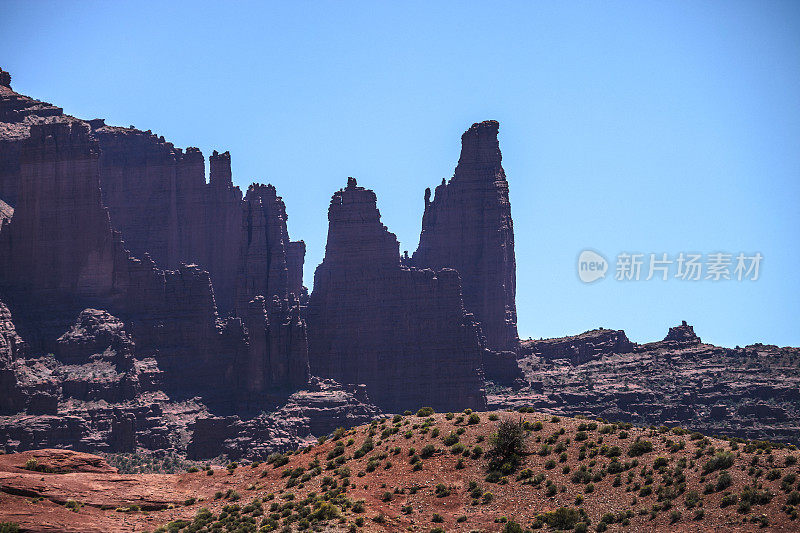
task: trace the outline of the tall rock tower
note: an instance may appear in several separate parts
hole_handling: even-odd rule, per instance
[[[346,187],[333,194],[328,214],[329,226],[325,258],[316,270],[307,312],[310,366],[312,374],[336,379],[343,383],[364,383],[371,401],[387,411],[396,412],[428,405],[440,410],[480,409],[486,406],[482,382],[481,360],[482,350],[474,317],[465,311],[461,299],[458,273],[449,268],[437,272],[406,267],[401,264],[397,238],[381,222],[374,192],[357,185],[356,180],[350,177]]]
[[[462,136],[461,156],[452,179],[437,186],[432,201],[430,188],[425,191],[425,207],[419,246],[413,256],[413,266],[436,269],[452,268],[460,272],[464,304],[482,325],[487,347],[494,350],[516,350],[518,342],[515,296],[515,269],[514,236],[509,197],[509,188],[501,162],[502,158],[497,137],[499,126],[498,121],[486,121],[472,125]]]

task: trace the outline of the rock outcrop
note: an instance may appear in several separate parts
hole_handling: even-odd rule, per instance
[[[54,341],[70,327],[73,317],[87,306],[112,312],[126,323],[139,355],[154,355],[164,373],[166,387],[173,393],[190,395],[219,391],[217,401],[235,405],[240,389],[247,398],[268,393],[277,384],[281,390],[306,381],[308,375],[304,325],[300,322],[298,305],[289,306],[288,297],[263,309],[260,322],[251,310],[248,315],[249,323],[258,325],[270,341],[262,346],[264,352],[250,346],[248,332],[239,319],[219,320],[209,274],[195,265],[182,265],[176,270],[161,270],[147,253],[140,259],[131,258],[119,233],[112,230],[107,210],[102,205],[99,186],[98,145],[83,123],[34,124],[21,148],[20,191],[14,216],[0,234],[0,283],[21,316],[38,333],[38,348],[73,357]],[[276,368],[267,368],[282,380],[261,381],[247,373],[248,361],[254,358]],[[270,350],[287,349],[281,355]]]
[[[502,158],[497,137],[499,126],[495,120],[473,124],[462,136],[461,156],[452,179],[437,186],[432,200],[430,188],[425,190],[425,207],[419,245],[411,260],[414,266],[433,269],[452,268],[460,273],[464,305],[480,323],[489,349],[516,351],[518,346],[516,307],[515,300],[516,284],[513,222],[511,216],[508,185],[501,162]]]
[[[5,223],[9,222],[13,215],[13,208],[1,199],[0,200],[0,231],[2,231],[2,228]]]
[[[577,335],[561,338],[521,341],[521,353],[527,355],[534,355],[548,360],[557,359],[565,359],[577,366],[600,358],[605,355],[628,353],[634,350],[634,345],[627,337],[624,331],[600,328]]]
[[[286,208],[271,186],[257,186],[250,202],[243,200],[241,190],[233,185],[229,152],[215,152],[209,157],[210,179],[206,184],[204,156],[197,148],[180,149],[150,131],[106,125],[102,119],[82,120],[64,114],[62,109],[17,93],[10,89],[10,83],[0,86],[0,201],[0,223],[9,217],[9,210],[18,203],[22,178],[22,145],[30,135],[31,126],[46,123],[87,124],[99,150],[99,179],[103,205],[108,209],[113,229],[122,233],[126,247],[134,257],[143,258],[146,253],[161,269],[178,270],[182,264],[195,264],[209,272],[213,283],[216,306],[225,314],[233,312],[236,303],[246,303],[258,294],[270,298],[273,294],[251,293],[247,299],[240,289],[264,286],[263,273],[253,270],[254,264],[241,264],[240,260],[250,258],[266,249],[271,252],[264,256],[288,268],[282,288],[272,287],[277,292],[294,293],[301,301],[306,297],[301,275],[306,245],[301,241],[290,241],[285,226]],[[279,226],[269,226],[269,238],[279,240],[252,244],[249,231],[266,220]],[[263,220],[254,220],[253,203],[259,200],[266,199],[262,207]],[[272,277],[278,267],[270,265]]]
[[[202,418],[197,419],[191,427],[192,437],[187,448],[187,456],[192,459],[206,459],[216,457],[223,454],[232,459],[246,458],[262,460],[275,451],[291,451],[303,445],[315,442],[318,437],[326,436],[339,427],[350,427],[368,422],[380,415],[381,411],[370,402],[364,386],[343,386],[332,380],[312,378],[305,389],[292,394],[285,405],[270,415],[263,415],[244,421],[235,416]]]
[[[693,326],[686,324],[688,323],[684,320],[681,325],[669,328],[668,334],[665,337],[663,341],[677,344],[678,345],[685,345],[700,344],[702,340],[695,334]]]
[[[525,372],[528,385],[520,390],[498,390],[488,398],[490,405],[497,408],[529,406],[555,413],[600,416],[609,420],[660,426],[680,426],[698,431],[754,439],[767,439],[796,443],[800,428],[800,349],[757,344],[745,347],[725,348],[702,343],[695,334],[693,327],[685,323],[671,329],[665,340],[644,344],[631,343],[622,330],[601,329],[566,338],[522,341],[520,365]]]
[[[11,362],[12,360],[24,357],[26,345],[17,332],[13,322],[11,313],[6,305],[0,300],[0,367],[5,363]]]
[[[314,288],[308,304],[309,350],[312,374],[333,378],[342,383],[364,383],[371,399],[382,409],[396,412],[428,405],[441,410],[450,409],[479,408],[484,405],[479,328],[463,307],[458,273],[453,270],[422,270],[401,266],[398,239],[381,223],[375,192],[358,186],[355,179],[349,177],[347,187],[333,194],[328,214],[329,226],[325,257],[315,272]]]

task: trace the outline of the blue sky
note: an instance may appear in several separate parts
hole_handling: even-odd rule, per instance
[[[661,339],[669,326],[688,320],[704,340],[729,346],[760,342],[800,346],[800,3],[767,1],[629,2],[303,2],[265,3],[3,2],[0,6],[0,66],[12,73],[15,90],[54,103],[77,116],[153,130],[179,145],[231,151],[235,183],[245,188],[251,181],[272,182],[287,203],[290,235],[308,243],[305,281],[310,287],[315,267],[323,258],[329,197],[352,176],[376,191],[384,223],[399,236],[402,249],[414,250],[418,241],[425,188],[451,176],[458,157],[460,134],[474,122],[492,118],[501,122],[500,140],[510,187],[516,234],[519,330],[523,338],[572,335],[597,326],[625,329],[632,341]],[[666,253],[760,252],[764,256],[759,281],[614,281],[613,264],[618,252]],[[576,275],[577,255],[585,248],[597,249],[613,263],[605,280],[583,285]]]

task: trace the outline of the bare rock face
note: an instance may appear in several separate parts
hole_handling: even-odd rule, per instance
[[[381,222],[374,192],[359,186],[349,177],[347,187],[333,194],[328,214],[329,226],[325,258],[316,270],[314,288],[308,304],[309,350],[312,373],[344,383],[364,383],[371,399],[384,410],[401,411],[428,405],[440,410],[484,407],[485,403],[482,387],[481,350],[478,327],[470,314],[465,311],[461,300],[458,272],[447,269],[437,272],[401,266],[398,240]]]
[[[88,298],[112,298],[115,284],[114,259],[117,244],[110,230],[108,215],[100,204],[100,192],[96,167],[97,145],[89,136],[88,128],[76,124],[57,123],[31,126],[29,138],[22,145],[18,202],[11,222],[0,234],[0,268],[3,283],[39,296],[43,299],[56,301],[76,295]]]
[[[20,153],[23,140],[29,136],[30,125],[51,122],[77,122],[75,118],[64,114],[62,109],[46,102],[40,101],[17,93],[11,89],[10,83],[11,77],[9,73],[0,69],[0,198],[13,208],[17,202],[20,174]]]
[[[106,125],[102,119],[81,120],[64,114],[62,109],[14,92],[9,84],[0,85],[0,200],[0,226],[17,204],[22,180],[22,146],[31,133],[31,126],[49,123],[84,124],[89,126],[99,152],[99,179],[103,205],[108,209],[113,229],[124,234],[126,248],[133,257],[143,258],[147,253],[161,269],[178,270],[182,264],[195,264],[209,273],[214,285],[215,303],[223,313],[231,313],[237,303],[244,304],[258,294],[269,298],[274,294],[251,293],[248,298],[239,291],[246,286],[257,287],[264,285],[262,273],[251,271],[257,264],[241,264],[243,246],[249,258],[261,247],[267,247],[271,253],[282,247],[281,256],[266,255],[289,268],[283,285],[287,293],[294,293],[301,301],[306,297],[301,277],[305,246],[302,241],[291,242],[285,230],[286,212],[281,200],[263,203],[263,220],[250,220],[256,227],[265,220],[283,219],[283,231],[269,227],[270,238],[280,235],[282,242],[271,241],[253,246],[249,240],[247,218],[253,202],[244,202],[240,188],[233,186],[229,152],[215,152],[209,157],[210,181],[206,184],[204,156],[197,148],[180,149],[150,131]],[[242,273],[251,273],[255,279],[242,279]],[[265,191],[265,186],[258,186],[257,191]]]
[[[85,309],[80,314],[75,324],[57,340],[57,356],[62,361],[83,363],[87,361],[91,355],[112,352],[114,357],[119,356],[132,355],[134,348],[133,342],[125,331],[123,322],[106,311],[93,309]]]
[[[80,122],[31,125],[29,138],[23,142],[19,200],[12,220],[0,234],[0,283],[27,320],[43,335],[42,348],[70,327],[73,317],[88,305],[109,310],[126,323],[139,355],[155,355],[169,390],[183,394],[220,392],[219,401],[236,403],[239,383],[245,383],[250,394],[267,392],[265,388],[253,387],[238,361],[249,349],[248,330],[218,318],[210,275],[195,265],[182,265],[176,270],[161,270],[146,253],[142,259],[131,258],[118,233],[112,231],[108,213],[101,203],[99,183],[98,145],[89,134],[89,128]],[[269,342],[264,348],[291,347],[283,356],[269,351],[258,356],[280,367],[276,375],[291,375],[288,385],[306,381],[305,328],[299,322],[299,309],[291,309],[285,299],[262,313],[264,328],[269,328]],[[76,331],[66,334],[52,350],[70,359],[78,337],[111,332],[117,327],[98,315],[86,313]]]
[[[548,360],[557,359],[565,359],[577,366],[600,358],[605,355],[633,352],[635,346],[627,337],[623,330],[605,329],[601,328],[577,335],[568,337],[538,340],[521,341],[521,353],[528,355],[534,355]]]
[[[273,185],[253,184],[248,188],[243,207],[243,219],[237,285],[237,311],[241,312],[254,297],[261,296],[271,300],[274,295],[285,300],[291,293],[300,297],[302,284],[302,267],[305,247],[303,243],[296,243],[293,247],[288,235],[286,209],[284,203]]]
[[[501,162],[502,158],[497,137],[499,126],[496,121],[485,121],[474,125],[462,135],[462,148],[460,158],[452,179],[437,186],[432,201],[430,188],[425,191],[425,207],[419,245],[411,260],[414,266],[433,269],[452,268],[460,273],[464,305],[481,324],[489,349],[517,351],[518,343],[515,297],[516,285],[513,223],[511,216],[508,186]]]
[[[0,300],[0,368],[3,364],[25,356],[26,346],[22,339],[17,333],[10,311],[4,303]]]
[[[198,418],[192,426],[192,437],[186,451],[190,459],[206,459],[224,454],[230,458],[263,459],[275,451],[290,451],[302,445],[314,442],[318,437],[327,435],[339,426],[347,428],[368,422],[381,415],[381,411],[371,403],[363,385],[343,386],[332,380],[312,378],[305,389],[296,392],[289,397],[287,403],[270,416],[261,415],[248,421],[242,421],[237,416]]]
[[[0,200],[0,231],[2,231],[3,225],[9,222],[13,215],[13,208],[1,199]]]
[[[693,326],[689,325],[683,320],[681,325],[669,328],[668,334],[665,336],[664,341],[678,344],[679,345],[701,344],[701,339],[695,334]]]

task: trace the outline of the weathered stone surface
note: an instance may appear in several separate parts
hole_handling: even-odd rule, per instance
[[[5,223],[9,222],[13,215],[13,208],[1,199],[0,200],[0,231],[2,231],[2,228]]]
[[[646,344],[631,343],[621,330],[593,330],[577,336],[555,339],[523,341],[520,361],[529,385],[519,390],[501,389],[489,397],[490,406],[499,407],[530,406],[556,413],[601,416],[612,421],[622,421],[645,425],[678,425],[710,434],[720,434],[749,438],[796,442],[800,424],[800,349],[758,344],[730,349],[701,343],[690,325],[684,324],[673,328],[665,340]]]
[[[516,353],[511,351],[493,351],[485,348],[482,353],[482,366],[485,378],[490,381],[506,385],[515,386],[524,382],[524,374],[518,364],[518,357]]]
[[[312,373],[347,383],[364,383],[371,399],[384,410],[394,411],[418,408],[424,404],[439,409],[481,408],[484,404],[479,330],[470,314],[465,311],[461,300],[458,272],[447,269],[437,272],[401,266],[398,240],[381,222],[374,192],[359,186],[349,177],[347,187],[333,194],[328,214],[329,226],[325,258],[316,271],[313,291],[310,297],[307,316],[309,327],[309,350]]]
[[[701,340],[695,333],[692,325],[688,325],[686,321],[682,321],[682,324],[674,327],[670,327],[668,333],[664,339],[665,342],[671,342],[680,345],[688,345],[701,343]]]
[[[61,109],[16,93],[9,87],[0,86],[0,197],[13,207],[17,203],[21,178],[21,145],[30,134],[30,126],[48,122],[83,123],[88,125],[100,151],[99,170],[103,204],[109,211],[113,228],[125,235],[125,245],[133,256],[141,258],[146,253],[162,268],[177,270],[182,263],[198,265],[209,272],[213,281],[216,303],[224,313],[232,312],[240,287],[262,285],[263,274],[239,264],[243,246],[250,248],[245,217],[250,206],[243,201],[240,189],[233,186],[229,153],[214,152],[210,157],[210,183],[205,182],[203,154],[196,148],[188,148],[184,151],[149,131],[105,125],[102,119],[82,121],[64,114]],[[301,300],[305,292],[302,282],[302,266],[305,249],[303,242],[290,242],[285,230],[285,207],[279,197],[263,208],[264,218],[273,222],[282,218],[283,229],[269,227],[270,236],[280,235],[284,241],[263,243],[271,251],[283,247],[282,262],[288,264],[289,271],[282,287],[271,287],[272,291],[295,293]],[[251,272],[257,280],[241,279],[242,272]],[[250,298],[241,297],[245,304],[258,294],[249,294]],[[273,294],[261,294],[268,298]]]
[[[5,364],[15,359],[24,357],[26,349],[26,345],[20,336],[17,334],[15,326],[12,320],[12,316],[6,305],[0,300],[0,369]]]
[[[382,413],[371,403],[363,385],[343,386],[332,380],[312,378],[306,389],[296,392],[290,396],[286,404],[270,415],[261,415],[245,422],[235,416],[200,418],[191,426],[193,433],[187,449],[187,457],[194,459],[206,459],[224,454],[229,458],[263,459],[274,452],[285,452],[315,441],[318,437],[327,435],[338,427],[349,427],[368,422]]]
[[[299,247],[293,247],[290,262],[287,254],[290,243],[286,222],[287,218],[285,206],[273,185],[253,184],[248,188],[243,207],[243,232],[241,243],[237,292],[237,311],[241,312],[253,298],[259,295],[271,300],[274,295],[286,300],[290,293],[300,295],[300,288],[296,286],[298,278],[302,279],[302,261],[299,257]],[[290,287],[290,279],[295,286]]]
[[[23,143],[19,201],[13,218],[0,235],[0,282],[29,324],[39,333],[42,348],[69,328],[75,314],[87,304],[113,312],[126,322],[139,356],[154,355],[163,372],[167,390],[187,395],[217,393],[208,400],[235,405],[239,391],[238,385],[245,384],[248,396],[269,391],[249,383],[250,376],[237,364],[239,356],[249,350],[247,331],[218,318],[210,275],[195,265],[182,265],[176,270],[161,270],[146,253],[141,260],[131,258],[119,234],[112,231],[108,215],[101,202],[99,185],[98,146],[83,123],[57,123],[30,126],[31,136]],[[291,308],[287,298],[269,307],[270,320],[264,319],[263,330],[272,323],[266,353],[259,354],[264,361],[276,363],[275,375],[288,377],[282,388],[304,382],[308,375],[305,351],[305,332],[296,303]],[[53,351],[70,359],[75,337],[68,333]],[[264,387],[276,386],[275,381],[261,382]],[[271,349],[285,349],[286,353],[278,354]],[[235,329],[239,337],[230,336]]]
[[[90,356],[96,354],[102,354],[112,350],[114,356],[124,356],[133,354],[134,345],[129,336],[125,331],[123,322],[106,311],[94,309],[85,309],[80,314],[76,322],[68,331],[58,338],[56,355],[61,361],[83,363],[88,361]]]
[[[430,188],[425,190],[425,206],[419,245],[413,256],[412,264],[421,268],[452,268],[460,273],[464,305],[480,321],[489,349],[516,351],[518,339],[516,324],[516,271],[514,247],[514,236],[507,182],[501,162],[502,158],[497,137],[499,125],[495,120],[473,124],[462,136],[462,151],[452,179],[437,186],[432,201]]]
[[[102,457],[72,450],[48,449],[39,449],[0,458],[0,468],[5,471],[31,472],[24,467],[31,459],[35,460],[38,466],[48,474],[58,474],[84,472],[97,473],[117,473],[116,468],[111,467]]]
[[[627,353],[633,351],[634,345],[627,337],[624,331],[599,328],[579,335],[561,338],[521,341],[521,353],[528,355],[534,355],[547,359],[568,359],[572,364],[579,365],[601,357],[605,355],[620,353]]]

